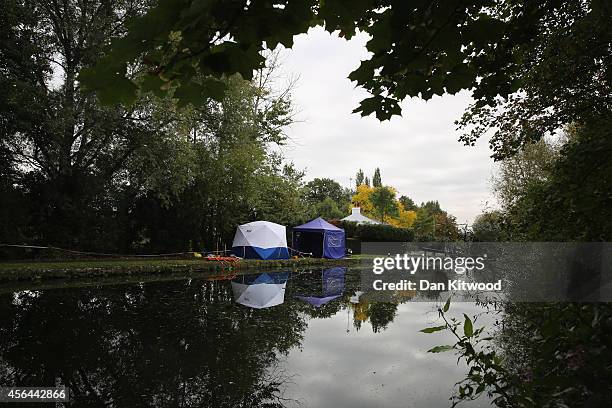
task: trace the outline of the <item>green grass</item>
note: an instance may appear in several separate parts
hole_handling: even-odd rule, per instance
[[[205,272],[215,273],[233,269],[240,270],[264,270],[274,268],[284,268],[293,269],[308,266],[322,266],[349,265],[358,263],[361,259],[354,257],[350,259],[335,260],[312,258],[262,261],[256,260],[242,260],[232,265],[201,259],[167,259],[163,260],[139,259],[83,260],[41,261],[0,262],[0,282],[28,280],[85,278],[92,277],[103,277],[142,274],[200,273]]]

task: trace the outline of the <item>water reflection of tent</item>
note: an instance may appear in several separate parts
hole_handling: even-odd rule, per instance
[[[255,221],[241,225],[237,228],[232,246],[232,252],[237,256],[248,259],[289,259],[286,237],[286,228],[285,226],[265,221]]]
[[[278,305],[284,303],[285,291],[289,273],[287,272],[280,272],[278,273],[269,273],[242,275],[232,280],[231,284],[235,302],[250,307],[259,309],[266,308]]]
[[[345,254],[345,231],[331,224],[319,217],[305,224],[293,228],[293,246],[296,250],[307,253],[311,253],[315,257],[329,258],[334,259],[343,258]]]
[[[346,270],[343,266],[324,270],[321,277],[322,283],[322,289],[318,295],[314,296],[296,296],[297,298],[307,302],[316,307],[319,307],[341,296],[344,290],[344,281]]]

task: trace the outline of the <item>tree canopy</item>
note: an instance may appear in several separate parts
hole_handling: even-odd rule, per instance
[[[399,102],[408,97],[430,98],[434,95],[453,94],[465,89],[471,90],[475,103],[459,123],[465,130],[462,140],[470,145],[488,129],[497,129],[491,143],[496,159],[511,154],[527,142],[536,140],[563,125],[611,110],[610,3],[604,0],[534,1],[463,0],[433,1],[362,0],[351,2],[350,7],[342,0],[296,0],[256,1],[238,0],[182,1],[160,0],[145,12],[129,20],[126,34],[117,33],[108,42],[109,52],[96,66],[82,70],[80,78],[83,84],[97,92],[101,102],[133,104],[139,91],[172,95],[183,103],[201,104],[207,98],[221,99],[225,86],[221,78],[238,73],[248,80],[265,63],[262,50],[293,46],[293,38],[317,24],[348,39],[360,30],[371,37],[366,46],[371,55],[348,77],[371,94],[353,111],[385,120],[402,113]],[[521,130],[511,138],[508,131],[517,127]]]
[[[129,106],[100,106],[94,95],[82,87],[77,75],[80,69],[93,66],[103,55],[107,38],[125,33],[125,20],[143,14],[149,5],[148,1],[117,0],[108,2],[95,0],[58,2],[7,0],[0,16],[0,172],[0,242],[42,243],[78,249],[119,253],[213,249],[233,234],[236,224],[262,217],[285,223],[304,222],[307,216],[300,194],[303,174],[270,150],[269,145],[284,143],[284,128],[293,120],[289,91],[272,90],[268,80],[273,69],[274,55],[268,57],[268,68],[255,72],[252,82],[233,74],[220,79],[225,90],[219,102],[209,99],[197,107],[182,105],[172,98],[143,93]]]
[[[382,181],[380,171],[381,170],[377,167],[372,178],[372,183],[373,187],[382,187]]]

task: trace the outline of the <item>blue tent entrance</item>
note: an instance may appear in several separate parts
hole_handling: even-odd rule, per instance
[[[305,224],[293,228],[293,248],[301,252],[310,253],[315,257],[336,259],[343,258],[345,254],[345,231],[327,222],[323,219],[319,217]]]

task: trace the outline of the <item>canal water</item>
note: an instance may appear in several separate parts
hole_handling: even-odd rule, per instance
[[[448,333],[422,334],[420,329],[439,323],[436,308],[445,298],[422,301],[418,293],[402,292],[391,302],[378,302],[361,292],[359,270],[332,268],[297,272],[279,271],[245,275],[153,281],[107,282],[85,286],[68,283],[0,291],[0,386],[44,386],[63,385],[70,388],[73,400],[67,406],[146,407],[435,407],[448,407],[454,384],[463,378],[467,368],[451,353],[431,354],[426,351],[433,346],[453,342]],[[451,311],[459,316],[478,312],[474,303],[455,303]],[[468,406],[489,406],[484,400]]]

